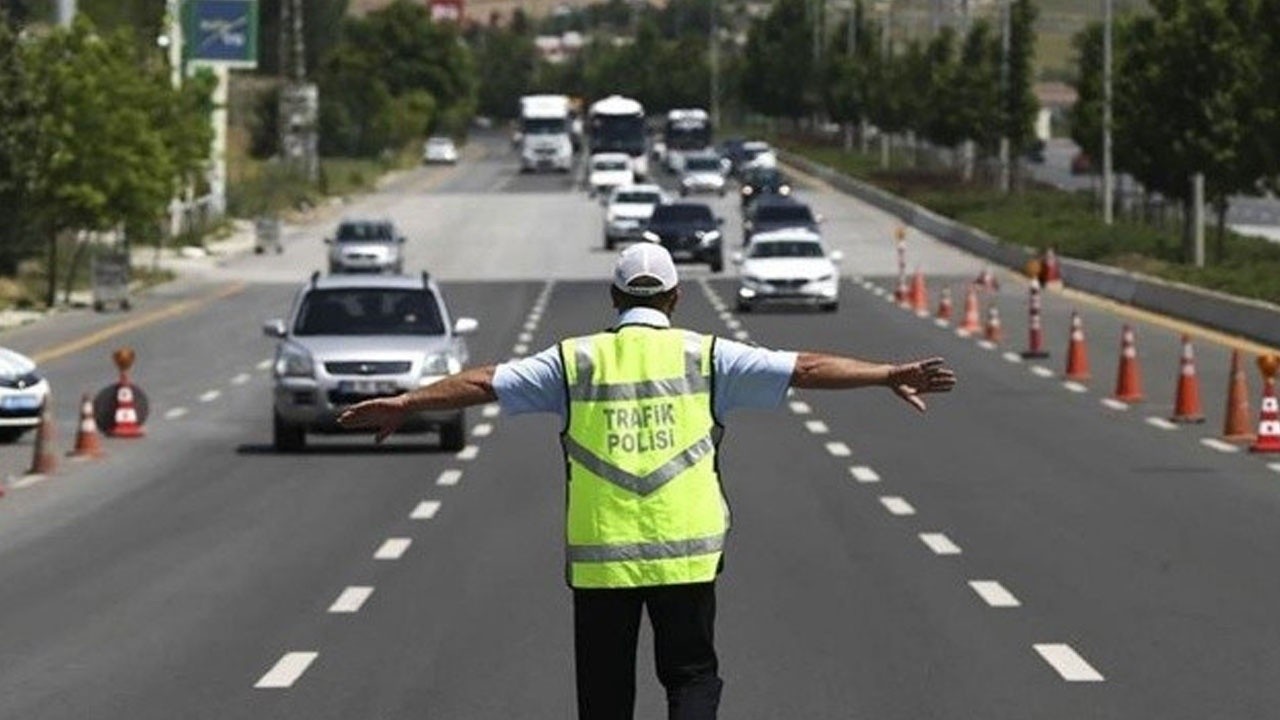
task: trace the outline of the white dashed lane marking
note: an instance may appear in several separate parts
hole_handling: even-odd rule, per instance
[[[165,412],[164,418],[168,420],[178,419],[186,415],[189,411],[184,407],[174,407]]]
[[[281,689],[291,687],[303,674],[318,656],[318,652],[308,651],[288,652],[265,674],[258,680],[254,687],[261,689]]]
[[[199,401],[203,403],[209,403],[218,399],[222,392],[218,390],[209,390],[198,397]]]
[[[991,580],[975,580],[968,583],[973,590],[990,606],[999,608],[1012,607],[1019,607],[1021,604],[1016,597],[997,581]]]
[[[982,340],[977,343],[979,347],[985,350],[992,351],[996,349],[997,347],[996,343],[988,340]]]
[[[524,323],[523,329],[527,332],[531,332],[537,329],[537,323],[532,321]]]
[[[1125,411],[1130,409],[1130,405],[1121,401],[1111,398],[1102,398],[1100,401],[1103,405],[1113,410],[1120,411]]]
[[[1005,352],[1002,356],[1005,361],[1012,363],[1022,363],[1022,357],[1016,353],[1012,352]]]
[[[439,510],[441,503],[438,501],[420,501],[411,513],[410,519],[417,520],[428,520],[433,519]]]
[[[529,349],[528,345],[524,344],[518,344],[513,347],[513,354],[519,356],[525,355]]]
[[[872,468],[865,466],[851,466],[849,469],[850,473],[857,482],[862,483],[873,483],[880,482],[881,478]]]
[[[412,543],[412,539],[400,537],[398,538],[387,538],[374,554],[374,560],[397,560],[401,558],[408,549]]]
[[[532,341],[533,337],[531,333],[527,332],[519,333],[518,341],[522,343],[528,343]]]
[[[1159,429],[1166,430],[1175,430],[1178,426],[1174,423],[1164,418],[1158,417],[1149,417],[1144,420],[1148,424]]]
[[[1052,370],[1043,366],[1036,365],[1031,367],[1031,372],[1040,377],[1046,378],[1053,377],[1054,373]]]
[[[476,458],[479,452],[479,447],[474,445],[469,445],[455,455],[457,459],[467,461]]]
[[[895,496],[883,496],[879,498],[882,505],[892,514],[896,516],[907,516],[914,515],[916,511],[911,504],[901,497]]]
[[[929,549],[937,555],[960,555],[962,550],[943,533],[920,533],[919,538]]]
[[[1235,453],[1239,451],[1239,447],[1216,438],[1202,438],[1200,441],[1202,445],[1222,453]]]
[[[436,484],[442,486],[453,486],[458,484],[463,474],[462,470],[454,469],[449,469],[442,472],[437,479]]]
[[[1088,391],[1088,388],[1082,384],[1074,381],[1067,381],[1063,383],[1064,389],[1074,393],[1084,393]]]
[[[1067,682],[1100,682],[1104,680],[1103,676],[1096,670],[1068,644],[1050,643],[1033,645],[1036,652]]]
[[[805,426],[808,431],[813,434],[827,434],[829,429],[825,422],[818,420],[805,421]]]
[[[496,418],[500,413],[500,406],[496,404],[485,405],[482,411],[482,416],[486,418]]]
[[[727,327],[732,330],[737,330],[741,328],[741,322],[735,319],[731,319],[724,321]]]
[[[264,371],[270,369],[274,361],[271,359],[266,359],[257,363],[255,367],[260,371]]]
[[[847,457],[851,455],[851,450],[847,444],[842,442],[828,442],[825,447],[830,454],[837,457]]]
[[[1280,463],[1271,463],[1266,466],[1273,472],[1280,473]]]
[[[358,612],[374,591],[374,587],[366,586],[348,586],[343,591],[328,609],[328,613],[337,614],[352,614]]]
[[[734,333],[734,339],[741,341],[749,340],[749,334],[745,331],[739,330]]]
[[[945,328],[949,326],[949,322],[945,319],[941,318],[934,318],[934,325],[940,328]]]
[[[493,432],[493,425],[488,423],[482,423],[476,425],[472,430],[473,437],[487,437]]]
[[[241,373],[230,379],[230,383],[237,386],[246,384],[250,381],[252,376],[247,373]]]
[[[806,403],[802,401],[793,401],[789,403],[790,410],[795,414],[800,415],[806,415],[811,413],[811,407]]]

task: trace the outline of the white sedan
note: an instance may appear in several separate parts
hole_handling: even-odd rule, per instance
[[[844,259],[840,250],[828,254],[819,235],[808,230],[791,229],[764,233],[754,236],[744,252],[734,254],[734,262],[740,266],[740,284],[737,297],[738,311],[749,312],[763,303],[796,304],[818,307],[832,313],[838,308],[839,274],[836,265]]]
[[[651,184],[617,186],[610,194],[606,206],[604,234],[604,244],[606,249],[613,249],[618,242],[637,240],[641,239],[646,225],[656,206],[667,201],[666,195],[659,186]]]
[[[454,142],[451,138],[442,136],[432,136],[424,143],[423,162],[429,164],[457,164],[459,157],[458,151]]]
[[[636,179],[631,157],[623,153],[599,153],[591,156],[589,163],[587,182],[588,188],[592,197],[610,192],[614,187],[633,184]]]
[[[0,348],[0,442],[14,442],[26,432],[39,425],[41,409],[50,393],[49,383],[38,370],[34,361],[24,355],[4,348]]]

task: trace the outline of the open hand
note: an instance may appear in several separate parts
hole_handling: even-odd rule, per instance
[[[338,418],[338,422],[342,427],[354,429],[368,428],[376,430],[375,441],[380,443],[397,430],[403,424],[408,411],[400,397],[384,397],[364,401],[348,407]]]
[[[921,412],[926,411],[926,404],[920,396],[926,393],[948,392],[954,387],[957,381],[954,371],[945,366],[943,358],[935,357],[924,360],[896,366],[890,371],[888,385],[897,395]]]

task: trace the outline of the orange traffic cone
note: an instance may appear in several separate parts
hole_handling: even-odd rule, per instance
[[[75,446],[67,455],[71,457],[90,458],[100,458],[103,454],[101,439],[94,415],[93,405],[89,395],[85,393],[82,398],[80,421],[75,440]]]
[[[1182,423],[1201,423],[1205,420],[1200,397],[1200,387],[1195,364],[1193,347],[1189,338],[1185,333],[1182,337],[1181,364],[1175,399],[1175,406],[1171,421]]]
[[[953,310],[952,300],[950,288],[944,287],[941,291],[940,300],[936,315],[937,319],[949,322],[952,318]]]
[[[133,386],[126,382],[122,382],[117,387],[114,421],[110,429],[111,437],[132,438],[142,437],[144,433],[138,417]]]
[[[1258,358],[1258,365],[1264,377],[1264,390],[1256,439],[1249,449],[1252,453],[1280,453],[1280,403],[1277,399],[1276,388],[1276,376],[1280,369],[1280,355],[1265,355]]]
[[[1248,396],[1247,376],[1242,366],[1239,350],[1233,350],[1223,433],[1223,438],[1230,441],[1243,442],[1251,441],[1255,438],[1251,424],[1251,413]]]
[[[57,460],[51,449],[54,441],[55,429],[52,406],[52,395],[46,395],[42,408],[34,446],[32,465],[27,473],[33,475],[47,475],[53,473],[57,466]]]
[[[1055,249],[1051,246],[1044,251],[1041,269],[1041,277],[1042,283],[1047,287],[1053,287],[1060,286],[1062,282],[1059,263]]]
[[[1126,402],[1136,402],[1142,400],[1141,377],[1134,334],[1130,326],[1125,325],[1122,331],[1122,345],[1118,371],[1116,388],[1113,397],[1118,400]]]
[[[1089,365],[1089,360],[1082,322],[1077,312],[1072,312],[1069,346],[1067,356],[1067,365],[1065,377],[1070,380],[1082,381],[1087,380],[1091,377]]]
[[[979,315],[979,310],[977,297],[975,286],[970,285],[966,297],[964,312],[964,317],[961,326],[957,329],[963,334],[973,334],[981,331],[982,327]]]
[[[985,340],[995,344],[999,344],[1003,336],[1003,332],[998,309],[993,305],[988,308],[986,325],[984,335]]]
[[[928,297],[925,280],[924,276],[918,268],[913,277],[910,296],[911,308],[919,315],[923,317],[928,315]]]

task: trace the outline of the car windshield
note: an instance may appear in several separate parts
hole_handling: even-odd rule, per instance
[[[823,257],[824,253],[820,244],[812,241],[771,241],[761,242],[757,241],[751,244],[750,257],[755,258],[810,258]]]
[[[337,234],[337,241],[342,242],[358,242],[391,241],[394,237],[392,229],[389,225],[381,223],[345,223],[340,225]]]
[[[652,219],[653,223],[674,222],[713,222],[713,216],[709,207],[702,205],[667,205],[660,206],[656,209]]]
[[[432,138],[428,140],[428,145],[432,147],[449,147],[453,145],[452,140],[445,138]]]
[[[298,314],[294,330],[295,336],[351,336],[412,335],[435,336],[444,334],[445,330],[439,306],[434,294],[428,290],[385,288],[349,288],[344,289],[315,290],[308,293]]]
[[[761,186],[779,184],[783,182],[781,174],[775,169],[759,169],[749,174],[746,181],[748,184]]]
[[[596,160],[593,164],[594,170],[609,171],[617,171],[626,170],[628,166],[627,161],[617,160]]]
[[[698,158],[686,158],[685,165],[686,169],[692,171],[718,171],[722,168],[717,158],[703,157]]]
[[[567,122],[566,118],[525,118],[522,122],[522,130],[525,135],[555,135],[568,133]]]
[[[637,204],[656,204],[660,202],[660,197],[657,193],[645,192],[620,192],[614,196],[614,203]]]
[[[808,207],[803,205],[767,205],[758,208],[756,212],[756,220],[766,222],[793,222],[809,224],[813,222],[813,217]]]

